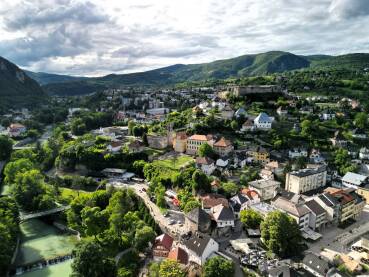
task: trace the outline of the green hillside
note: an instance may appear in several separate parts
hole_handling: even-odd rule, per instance
[[[45,85],[51,83],[57,83],[75,81],[85,79],[85,77],[77,77],[66,75],[53,74],[41,72],[34,72],[26,70],[23,71],[31,78],[35,80],[41,85]]]
[[[5,59],[0,56],[0,109],[4,109],[26,107],[34,107],[44,103],[47,98],[47,95],[37,82],[32,79],[26,75],[24,71],[23,71],[14,64]]]

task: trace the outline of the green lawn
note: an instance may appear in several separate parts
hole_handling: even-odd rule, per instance
[[[79,195],[79,196],[91,193],[86,191],[80,190],[79,191],[67,188],[60,188],[61,194],[61,201],[64,202],[70,203],[71,201]]]
[[[165,167],[172,170],[178,170],[186,164],[192,161],[193,161],[193,157],[185,155],[183,155],[176,158],[167,159],[163,160],[155,160],[153,163],[160,166]]]

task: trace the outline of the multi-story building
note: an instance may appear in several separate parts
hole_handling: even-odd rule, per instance
[[[309,227],[313,229],[314,230],[320,230],[325,227],[325,226],[327,222],[327,213],[319,203],[313,199],[312,200],[305,202],[305,206],[310,210],[309,225]]]
[[[167,147],[168,147],[168,138],[167,136],[149,135],[148,134],[147,138],[149,146],[153,148],[159,149],[163,149]]]
[[[333,224],[338,224],[340,216],[340,208],[339,203],[335,197],[328,193],[322,193],[324,194],[317,195],[312,198],[326,211],[326,214],[328,223]]]
[[[291,172],[286,175],[286,190],[299,194],[306,192],[325,186],[326,182],[327,175],[326,166],[318,166],[320,167],[308,168]]]
[[[262,112],[254,119],[254,126],[258,129],[267,130],[272,128],[272,123],[273,119],[269,117],[266,113]]]
[[[258,162],[265,163],[269,162],[269,152],[264,148],[260,146],[259,146],[251,148],[248,152],[248,154],[252,156],[255,162]]]
[[[234,149],[234,148],[231,142],[223,137],[213,145],[214,150],[218,155],[222,156],[226,156],[231,153]]]
[[[274,180],[270,180],[260,179],[262,180],[258,180],[250,182],[249,183],[249,189],[256,191],[259,195],[262,201],[269,200],[275,197],[277,190],[280,186],[280,182]]]
[[[211,146],[213,146],[214,142],[214,140],[212,136],[210,135],[201,135],[195,134],[188,138],[187,141],[186,150],[187,154],[193,155],[197,154],[198,150],[200,146],[206,143],[210,145]]]

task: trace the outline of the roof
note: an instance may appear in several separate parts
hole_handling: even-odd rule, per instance
[[[326,205],[330,207],[336,207],[334,206],[338,205],[338,201],[332,196],[328,193],[323,193],[325,194],[322,194],[318,196],[321,201]]]
[[[201,135],[195,134],[191,136],[187,139],[192,140],[207,141],[208,141],[207,136],[205,135]]]
[[[199,207],[196,207],[188,213],[186,215],[187,218],[197,224],[199,223],[203,223],[210,222],[211,220],[209,214],[204,211],[204,210]]]
[[[265,122],[272,123],[272,121],[268,115],[265,113],[263,112],[259,114],[254,120],[254,122]]]
[[[184,140],[187,139],[187,136],[185,132],[178,132],[176,135],[176,139]]]
[[[369,177],[366,176],[351,172],[347,172],[342,179],[343,182],[345,182],[353,184],[359,186]]]
[[[252,120],[249,119],[243,123],[243,126],[248,127],[246,126],[250,126],[250,127],[254,125]]]
[[[313,168],[307,168],[296,171],[293,171],[288,174],[299,177],[305,177],[316,174],[321,173],[327,170],[325,166],[319,166],[321,167]]]
[[[220,204],[212,208],[212,214],[213,218],[217,221],[221,220],[226,221],[234,220],[234,215],[231,209],[222,205],[223,204]]]
[[[214,146],[219,147],[227,147],[232,145],[232,143],[228,140],[226,140],[223,136],[221,139],[214,144]]]
[[[10,129],[17,128],[25,128],[25,126],[19,123],[14,123],[10,125]]]
[[[204,196],[202,196],[200,197],[202,201],[202,204],[203,208],[211,208],[220,204],[224,204],[222,205],[228,207],[228,201],[223,195],[215,194],[208,194]]]
[[[184,245],[190,250],[194,252],[197,256],[202,257],[204,251],[206,247],[211,239],[209,236],[202,234],[198,233],[196,233],[189,238],[189,239],[184,241]]]
[[[324,260],[320,257],[312,253],[307,253],[309,254],[306,254],[302,262],[308,267],[312,269],[316,272],[320,273],[321,275],[325,276],[329,269],[330,268],[328,262]]]
[[[129,143],[128,147],[131,148],[138,148],[144,146],[144,145],[141,141],[137,140],[132,141],[131,143]]]
[[[104,173],[109,173],[124,174],[126,171],[126,169],[112,168],[106,168],[101,171]]]
[[[249,186],[257,189],[261,189],[267,187],[273,186],[277,186],[277,188],[280,184],[280,182],[272,180],[268,180],[260,179],[255,181],[249,182]]]
[[[183,264],[187,264],[188,262],[188,256],[187,252],[180,247],[177,246],[170,251],[168,255],[168,259],[177,261],[178,262]]]
[[[214,160],[208,157],[197,157],[196,159],[196,163],[198,164],[209,165],[214,163]]]
[[[309,213],[309,210],[301,203],[294,203],[282,197],[278,197],[272,202],[272,206],[284,211],[297,217],[301,217]]]
[[[169,234],[164,233],[159,236],[155,238],[155,242],[154,245],[158,245],[159,244],[164,247],[169,251],[171,249],[173,242],[173,238],[168,235]]]
[[[356,200],[351,195],[343,190],[338,189],[329,191],[327,188],[326,191],[337,199],[338,202],[342,204],[346,204],[350,202]]]
[[[315,214],[317,215],[324,214],[325,214],[325,210],[314,200],[311,200],[305,203],[305,204],[308,208],[309,209]]]

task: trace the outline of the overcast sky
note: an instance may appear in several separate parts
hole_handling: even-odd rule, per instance
[[[179,63],[200,63],[252,53],[258,53],[273,50],[290,51],[297,54],[340,54],[352,52],[369,52],[369,0],[182,0],[0,0],[0,55],[23,67],[31,70],[66,74],[95,76],[111,73],[121,73],[141,71]]]

